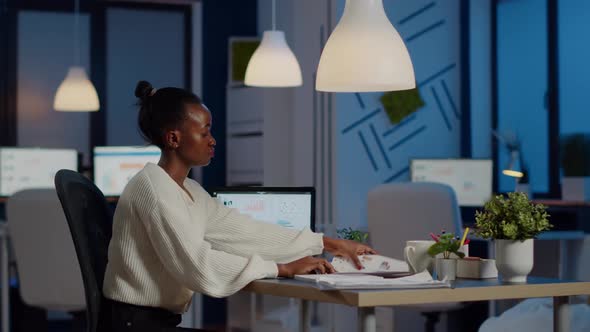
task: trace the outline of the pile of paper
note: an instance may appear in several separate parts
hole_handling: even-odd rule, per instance
[[[400,278],[385,278],[378,276],[354,274],[328,274],[306,275],[296,275],[294,279],[309,282],[313,282],[322,289],[412,289],[435,288],[447,288],[451,287],[450,282],[434,280],[428,272],[425,271],[414,275]]]

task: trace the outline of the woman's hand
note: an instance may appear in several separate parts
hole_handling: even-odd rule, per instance
[[[337,239],[333,239],[328,237],[324,237],[324,249],[329,252],[333,255],[348,258],[352,261],[359,270],[363,268],[363,267],[357,255],[374,254],[378,254],[375,250],[368,246],[358,242],[349,240]]]
[[[324,259],[308,256],[292,262],[285,264],[277,264],[279,277],[286,277],[291,278],[297,274],[308,274],[312,273],[316,271],[323,274],[328,273],[332,273],[336,272],[332,265],[328,261]]]

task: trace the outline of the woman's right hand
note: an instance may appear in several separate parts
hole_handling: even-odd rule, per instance
[[[314,273],[314,271],[324,274],[327,273],[333,273],[337,271],[334,268],[327,260],[320,258],[316,258],[309,256],[302,258],[297,260],[286,264],[277,264],[278,270],[278,276],[281,277],[293,278],[294,275],[299,274],[309,274]]]

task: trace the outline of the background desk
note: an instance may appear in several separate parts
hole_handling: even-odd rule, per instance
[[[569,331],[568,324],[568,297],[575,295],[590,295],[590,282],[573,282],[542,278],[530,278],[526,284],[502,284],[497,279],[479,280],[463,280],[459,279],[454,283],[453,288],[406,290],[361,290],[321,291],[309,283],[288,279],[258,280],[245,287],[244,291],[260,294],[296,298],[301,299],[300,318],[300,331],[309,331],[308,301],[315,301],[342,304],[357,307],[359,316],[358,331],[367,332],[372,332],[376,331],[375,306],[394,306],[436,303],[495,300],[504,299],[518,299],[540,297],[554,297],[554,331]]]

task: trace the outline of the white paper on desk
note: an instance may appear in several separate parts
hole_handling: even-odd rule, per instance
[[[392,279],[369,275],[332,274],[308,275],[296,275],[294,279],[310,282],[314,282],[321,289],[411,289],[444,288],[450,288],[450,282],[434,280],[426,270],[420,273],[406,277]]]
[[[366,274],[371,273],[381,273],[385,274],[389,272],[409,272],[408,264],[404,261],[380,255],[358,255],[359,260],[363,266],[363,270],[358,270],[350,259],[341,257],[334,257],[331,263],[338,273],[345,273],[349,274],[354,273]]]

